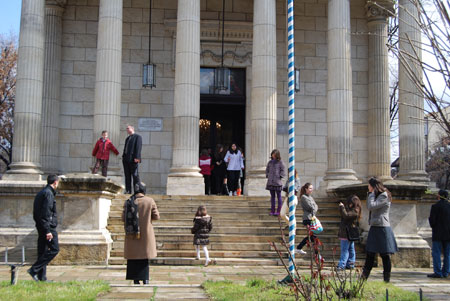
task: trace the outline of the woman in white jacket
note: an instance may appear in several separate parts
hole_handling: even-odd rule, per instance
[[[226,154],[224,160],[227,164],[228,180],[228,184],[229,196],[237,195],[238,183],[240,177],[240,173],[241,169],[244,169],[243,157],[241,153],[237,148],[236,143],[232,143],[230,150]]]

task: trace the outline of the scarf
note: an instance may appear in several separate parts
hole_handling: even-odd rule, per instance
[[[136,197],[137,196],[133,195],[125,202],[125,222],[124,226],[126,235],[131,235],[138,239],[140,238],[139,217],[138,205],[136,201]]]

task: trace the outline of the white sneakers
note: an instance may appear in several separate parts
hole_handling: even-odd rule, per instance
[[[300,249],[296,249],[295,252],[295,253],[303,255],[307,253],[307,252],[304,251]]]

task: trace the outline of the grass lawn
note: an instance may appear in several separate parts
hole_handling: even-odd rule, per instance
[[[18,282],[16,286],[10,285],[10,281],[0,281],[0,300],[40,300],[44,301],[49,300],[96,300],[97,294],[107,292],[110,288],[107,282],[98,280],[92,281],[81,281],[59,282],[50,283],[40,282],[35,282],[31,280],[27,280]]]
[[[251,279],[244,285],[234,283],[230,281],[219,281],[215,282],[211,281],[206,281],[203,286],[207,294],[214,300],[230,300],[228,301],[240,300],[295,300],[293,293],[289,287],[280,286],[274,281],[267,281],[260,279]],[[386,300],[386,287],[389,291],[389,299],[391,300],[402,301],[419,300],[419,295],[415,293],[398,288],[391,284],[387,284],[381,281],[369,281],[364,288],[364,295],[360,300],[376,300],[382,301]],[[338,300],[337,296],[336,298],[332,300]]]

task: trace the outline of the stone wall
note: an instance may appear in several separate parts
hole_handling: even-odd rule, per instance
[[[142,88],[142,65],[148,61],[148,34],[149,0],[124,0],[123,21],[123,43],[121,129],[121,141],[112,141],[121,153],[126,135],[125,124],[133,124],[143,139],[142,163],[139,168],[142,180],[147,183],[151,193],[165,193],[167,178],[171,164],[172,148],[172,125],[175,72],[174,68],[177,0],[153,0],[151,61],[157,65],[156,89]],[[63,18],[62,89],[59,147],[60,167],[62,172],[87,172],[92,164],[91,153],[94,141],[101,135],[93,132],[93,114],[98,16],[98,0],[73,0],[68,2]],[[327,168],[327,148],[326,144],[327,128],[326,114],[327,48],[327,0],[295,1],[295,35],[296,67],[301,69],[301,91],[296,94],[296,165],[303,182],[310,181],[318,186]],[[368,52],[367,25],[364,10],[364,0],[352,1],[352,66],[353,70],[354,168],[359,177],[365,177],[367,172],[367,62]],[[251,37],[252,33],[253,0],[227,0],[226,5],[226,39],[235,41],[225,45],[225,51],[230,50],[241,56],[252,51]],[[288,116],[287,97],[285,10],[285,1],[277,0],[278,107],[277,116],[279,125],[286,124]],[[220,37],[217,33],[222,7],[222,0],[201,0],[202,39],[201,50],[209,50],[220,56]],[[247,121],[249,119],[251,92],[251,57],[242,59],[227,56],[224,61],[226,66],[246,68],[247,82]],[[156,118],[162,121],[161,131],[143,131],[138,128],[138,118]],[[288,134],[280,131],[277,137],[277,146],[282,152],[282,156],[287,162]],[[209,55],[203,54],[201,66],[214,67],[220,64]],[[250,122],[246,122],[246,150],[250,150]],[[240,39],[233,32],[242,32]],[[247,166],[251,158],[247,158]]]

